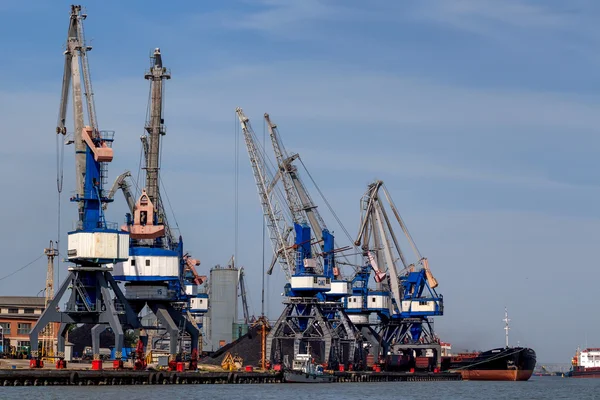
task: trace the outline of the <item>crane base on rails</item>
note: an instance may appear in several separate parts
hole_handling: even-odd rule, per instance
[[[100,347],[100,334],[109,326],[115,334],[116,359],[121,358],[124,336],[124,328],[137,329],[141,328],[139,320],[107,268],[87,267],[74,267],[69,269],[69,274],[59,289],[55,296],[30,332],[30,340],[32,352],[31,367],[41,367],[41,360],[38,353],[38,338],[41,331],[50,323],[60,323],[58,334],[56,358],[62,361],[65,356],[65,336],[70,326],[76,324],[96,324],[92,329],[92,346],[94,355],[98,355]],[[60,302],[67,289],[72,289],[64,311],[60,307]],[[145,340],[144,336],[139,339]]]
[[[362,361],[361,346],[361,334],[350,321],[341,303],[335,302],[327,303],[321,302],[313,297],[291,297],[284,300],[285,308],[267,336],[266,343],[266,356],[271,360],[271,365],[278,364],[294,358],[298,354],[305,351],[310,341],[310,351],[317,362],[327,364],[329,369],[336,369],[341,365],[357,365]]]
[[[176,303],[169,301],[143,300],[138,300],[127,298],[128,303],[137,311],[141,311],[146,304],[154,314],[160,324],[160,329],[165,329],[169,342],[169,363],[182,361],[182,348],[177,351],[179,342],[184,338],[185,333],[189,334],[191,347],[191,351],[197,350],[200,342],[201,335],[199,329],[191,317],[184,310],[183,303]],[[155,349],[155,344],[151,342],[151,350]],[[176,366],[170,364],[169,367],[174,370]]]
[[[434,333],[433,324],[433,320],[426,318],[402,318],[400,319],[393,319],[383,323],[381,328],[378,333],[381,339],[384,357],[382,357],[381,363],[384,364],[384,369],[393,369],[393,356],[426,357],[430,359],[430,369],[441,366],[441,345]],[[419,331],[419,339],[415,342],[414,337],[414,331]]]

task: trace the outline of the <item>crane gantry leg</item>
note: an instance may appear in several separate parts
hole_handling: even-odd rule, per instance
[[[282,313],[267,336],[266,343],[266,356],[273,365],[285,362],[286,356],[295,356],[309,347],[314,358],[320,362],[328,365],[330,369],[336,368],[341,364],[348,365],[357,363],[360,359],[359,338],[360,334],[350,321],[339,303],[322,303],[313,298],[303,298],[295,297],[284,300],[285,307]]]
[[[115,334],[115,348],[118,356],[122,351],[123,343],[123,326],[138,330],[141,326],[136,314],[126,301],[120,289],[105,268],[95,270],[89,267],[70,267],[70,272],[55,296],[30,332],[30,338],[32,353],[32,367],[38,367],[36,361],[39,357],[38,342],[39,334],[48,323],[62,323],[58,333],[57,350],[57,356],[60,360],[64,360],[65,341],[64,336],[69,325],[91,323],[96,325],[95,332],[100,332],[110,326]],[[67,289],[72,289],[71,294],[64,310],[61,310],[60,302]],[[99,336],[93,335],[94,357],[99,356]]]

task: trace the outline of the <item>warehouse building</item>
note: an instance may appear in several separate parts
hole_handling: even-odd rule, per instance
[[[45,301],[44,297],[17,296],[0,296],[0,352],[7,354],[29,353],[30,347],[29,334],[32,328],[45,309]]]

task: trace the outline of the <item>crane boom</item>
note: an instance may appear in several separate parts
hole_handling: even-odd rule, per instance
[[[383,225],[381,209],[379,203],[376,203],[374,208],[375,214],[375,220],[381,233],[380,237],[382,241],[383,251],[387,266],[392,294],[396,302],[396,306],[401,310],[401,302],[402,298],[400,290],[398,275],[392,254],[390,245]]]
[[[324,221],[310,195],[305,185],[298,174],[297,167],[293,165],[293,161],[301,157],[297,154],[293,154],[289,156],[284,146],[278,131],[277,125],[272,122],[268,113],[264,113],[264,117],[267,124],[278,167],[278,171],[283,181],[289,208],[294,218],[294,222],[300,223],[307,219],[311,227],[315,240],[313,246],[313,254],[319,254],[322,250],[322,246],[318,245],[323,239],[323,230],[327,228]],[[317,273],[321,273],[323,268],[319,258],[317,261]]]
[[[172,229],[170,224],[168,223],[168,219],[161,196],[159,191],[159,201],[157,207],[158,220],[163,222],[165,229],[165,235],[167,238],[169,244],[170,242],[170,248],[177,244],[177,239]],[[140,137],[145,162],[148,163],[149,145],[148,138],[145,134]],[[159,176],[159,185],[161,182]]]
[[[85,40],[83,36],[82,21],[86,18],[86,14],[81,14],[81,6],[76,5],[72,5],[71,9],[69,26],[67,38],[67,46],[65,52],[65,62],[63,76],[63,80],[59,110],[58,122],[56,132],[65,135],[67,134],[66,126],[67,106],[70,86],[72,87],[74,128],[74,139],[76,155],[76,193],[81,198],[85,197],[84,189],[86,154],[87,145],[84,141],[82,132],[85,125],[81,87],[80,59],[86,51],[85,44]],[[83,203],[79,201],[79,221],[81,222],[83,218]],[[89,74],[89,67],[87,63],[83,63],[84,76]],[[87,98],[88,103],[93,102],[93,98]]]
[[[292,214],[293,221],[297,223],[302,223],[306,219],[302,211],[302,205],[299,201],[298,197],[295,192],[294,184],[290,175],[290,170],[295,170],[295,166],[292,165],[292,161],[299,155],[295,154],[289,157],[284,147],[278,134],[276,125],[270,121],[269,114],[265,113],[264,115],[268,128],[278,167],[277,176],[281,178],[290,210]],[[272,185],[275,181],[273,179]]]
[[[294,197],[290,202],[295,208],[304,212],[310,223],[316,237],[320,240],[323,229],[328,229],[305,185],[298,174],[297,169],[292,163],[295,159],[300,159],[299,153],[288,156],[278,131],[277,125],[270,120],[269,114],[265,113],[265,117],[280,171],[287,172],[288,178],[283,181],[291,181],[296,191],[295,196],[292,195],[293,191],[290,190],[290,197]]]
[[[272,180],[267,176],[268,171],[264,162],[264,154],[261,154],[256,143],[255,134],[250,124],[249,118],[244,114],[242,109],[238,107],[236,113],[240,122],[258,191],[274,253],[276,254],[288,281],[290,280],[293,273],[292,270],[295,264],[295,251],[288,244],[284,237],[287,231],[292,229],[287,222],[283,213],[284,209],[280,204],[273,192],[269,190],[269,185]]]
[[[92,87],[90,70],[86,52],[92,49],[92,47],[86,45],[85,40],[83,24],[79,23],[77,26],[77,32],[80,39],[80,48],[79,48],[82,67],[83,76],[87,108],[88,112],[89,125],[96,130],[98,130],[98,126],[97,122],[93,90]],[[80,18],[84,19],[88,16],[82,13]]]
[[[397,306],[401,308],[402,295],[406,295],[401,287],[397,286],[398,282],[402,283],[403,279],[402,275],[405,271],[414,272],[414,264],[409,265],[402,251],[385,208],[379,196],[379,189],[383,191],[386,200],[415,254],[420,265],[424,271],[426,279],[430,289],[434,289],[439,285],[429,267],[427,258],[423,257],[416,246],[390,195],[382,181],[374,181],[369,187],[363,198],[364,208],[358,235],[355,245],[361,245],[371,265],[377,274],[379,273],[375,266],[382,267],[384,259],[390,281],[392,294]],[[395,264],[396,259],[392,253],[393,248],[404,267],[404,271],[398,271]]]

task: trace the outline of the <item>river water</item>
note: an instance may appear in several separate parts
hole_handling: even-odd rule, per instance
[[[172,399],[243,400],[247,399],[268,400],[345,400],[350,399],[373,400],[385,399],[402,400],[446,400],[479,399],[492,400],[499,399],[522,400],[547,399],[564,399],[575,400],[600,399],[600,379],[574,379],[555,377],[532,377],[528,382],[476,382],[472,381],[444,382],[412,382],[315,384],[191,385],[115,386],[96,386],[14,387],[0,387],[0,399],[73,400],[99,399],[108,400],[148,400],[155,399],[168,400]]]

